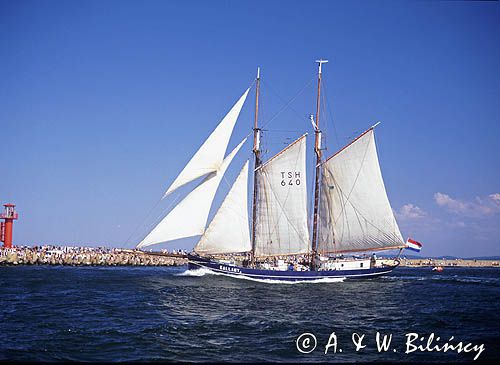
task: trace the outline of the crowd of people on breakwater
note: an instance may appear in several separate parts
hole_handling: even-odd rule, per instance
[[[500,260],[493,260],[463,259],[458,258],[452,259],[434,259],[430,258],[414,259],[407,259],[405,258],[401,260],[401,266],[410,267],[431,267],[435,266],[450,267],[500,267]]]
[[[79,265],[120,266],[124,265],[143,266],[174,266],[186,264],[187,260],[181,256],[186,252],[179,250],[175,250],[171,256],[160,255],[134,250],[114,248],[94,247],[82,247],[60,246],[43,245],[30,247],[25,246],[10,248],[0,248],[0,265],[73,265],[71,266]],[[169,252],[162,252],[166,254]]]

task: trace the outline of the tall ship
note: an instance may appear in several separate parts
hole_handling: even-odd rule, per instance
[[[252,130],[229,154],[225,155],[230,138],[241,110],[250,90],[246,90],[194,155],[164,194],[163,199],[182,186],[198,179],[200,183],[180,201],[146,236],[137,246],[138,249],[182,238],[200,236],[199,240],[188,257],[190,270],[205,269],[215,273],[237,277],[286,281],[310,281],[328,278],[369,278],[387,274],[399,265],[399,259],[377,259],[375,251],[403,249],[405,245],[388,198],[380,169],[374,135],[376,125],[370,128],[331,156],[323,156],[322,133],[320,128],[322,77],[322,67],[328,60],[318,60],[316,114],[310,117],[314,133],[314,151],[315,155],[313,208],[310,216],[308,212],[308,197],[306,159],[306,134],[299,137],[274,156],[264,161],[261,155],[261,131],[259,124],[260,69],[252,88],[255,84],[255,111]],[[246,141],[253,134],[253,163],[250,168],[250,159],[246,161],[212,220],[207,226],[209,214],[217,189],[229,165]],[[253,183],[249,191],[249,178]]]

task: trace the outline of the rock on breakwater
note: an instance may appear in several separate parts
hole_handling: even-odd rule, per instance
[[[177,266],[186,264],[187,260],[183,255],[167,254],[155,254],[135,250],[91,248],[87,247],[70,248],[66,247],[57,247],[49,249],[45,247],[21,248],[0,248],[0,265],[58,265],[81,266]]]

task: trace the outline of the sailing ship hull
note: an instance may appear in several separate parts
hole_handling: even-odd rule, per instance
[[[287,271],[273,270],[257,269],[239,266],[228,265],[204,258],[188,255],[188,270],[207,269],[215,273],[235,277],[242,277],[261,280],[285,281],[289,282],[298,281],[312,281],[320,279],[336,278],[355,279],[364,279],[377,277],[389,273],[397,267],[397,265],[371,268],[347,270],[302,271]]]

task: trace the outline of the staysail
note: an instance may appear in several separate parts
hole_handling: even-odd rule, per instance
[[[306,135],[304,135],[261,166],[256,170],[258,187],[257,208],[255,234],[255,256],[265,256],[307,253],[309,249],[309,237],[307,219],[306,156]]]
[[[320,198],[320,215],[318,245],[318,253],[338,252],[363,251],[395,248],[404,246],[404,242],[389,202],[382,177],[376,150],[373,127],[360,136],[350,144],[322,163],[322,176]]]
[[[249,162],[247,160],[237,178],[213,219],[193,250],[201,254],[235,253],[242,252],[246,252],[251,250],[251,246],[248,222],[248,187],[248,170]]]
[[[242,107],[250,90],[248,88],[244,93],[195,154],[188,163],[165,193],[163,199],[178,188],[200,177],[216,171],[221,167],[230,137]]]
[[[217,171],[209,175],[191,192],[177,205],[168,214],[136,247],[140,248],[177,239],[199,235],[203,234],[206,226],[211,205],[220,182],[227,168],[234,157],[246,140],[246,137],[223,161],[223,163]]]

